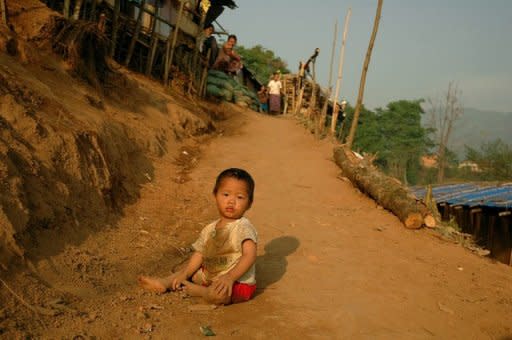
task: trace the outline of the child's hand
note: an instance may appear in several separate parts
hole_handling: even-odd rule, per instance
[[[187,279],[186,273],[178,272],[172,278],[171,282],[170,289],[174,291],[179,289],[182,286],[182,282],[186,281]]]
[[[231,297],[232,293],[232,289],[234,282],[230,277],[226,275],[221,275],[217,280],[212,283],[212,287],[215,292],[220,295],[228,294],[226,295]]]

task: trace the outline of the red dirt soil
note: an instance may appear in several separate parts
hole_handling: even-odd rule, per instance
[[[27,28],[16,30],[31,54],[11,56],[0,50],[0,264],[0,338],[61,338],[65,339],[124,338],[186,339],[203,337],[198,327],[209,325],[220,338],[419,338],[504,339],[512,337],[512,270],[504,265],[475,255],[459,245],[443,241],[431,230],[407,231],[395,216],[384,210],[339,177],[340,170],[332,161],[332,143],[315,140],[294,118],[265,116],[228,105],[219,106],[180,98],[180,91],[164,92],[160,85],[125,71],[109,95],[101,98],[93,88],[67,74],[67,65],[45,49],[37,50]],[[186,259],[191,244],[205,224],[217,217],[211,190],[218,171],[233,166],[245,168],[256,178],[255,203],[247,215],[259,231],[257,270],[258,290],[255,298],[246,303],[201,311],[201,301],[174,293],[152,294],[136,286],[138,274],[164,275]]]

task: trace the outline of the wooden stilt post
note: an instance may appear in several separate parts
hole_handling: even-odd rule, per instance
[[[91,10],[89,20],[94,21],[95,21],[96,15],[97,0],[92,0]]]
[[[63,16],[67,19],[69,19],[70,11],[70,0],[64,0],[63,12]]]
[[[151,28],[151,37],[150,50],[147,62],[145,73],[146,76],[150,76],[152,71],[155,56],[157,47],[158,47],[158,37],[156,33],[156,29],[157,17],[159,9],[156,5],[155,7],[155,14],[153,17]]]
[[[113,21],[112,26],[113,24],[112,31],[112,38],[110,52],[110,57],[112,57],[113,58],[115,53],[117,41],[119,25],[120,10],[121,0],[115,0],[114,7],[114,12]]]
[[[7,9],[6,0],[0,0],[0,8],[2,15],[2,23],[5,25],[7,25]]]
[[[176,45],[179,28],[181,19],[183,12],[185,2],[184,0],[180,0],[180,6],[178,15],[175,27],[172,36],[172,42],[168,38],[167,45],[166,57],[165,64],[164,83],[165,87],[169,85],[169,74],[173,59],[174,55],[175,45]]]
[[[345,46],[349,23],[351,15],[351,8],[349,8],[346,15],[345,19],[343,35],[338,67],[338,75],[336,85],[335,94],[333,100],[333,112],[332,116],[330,133],[334,136],[336,128],[338,116],[337,102],[341,86],[342,81],[344,58]]]
[[[364,92],[366,77],[367,72],[375,39],[377,34],[379,25],[383,2],[383,0],[378,0],[378,4],[373,29],[364,63],[363,69],[361,77],[359,90],[358,97],[355,109],[351,127],[347,141],[347,147],[351,150],[354,139],[358,122],[360,111],[362,104]]]
[[[196,42],[196,47],[194,51],[193,63],[194,73],[194,80],[196,81],[201,79],[197,79],[198,73],[196,70],[201,70],[200,64],[199,66],[198,64],[199,54],[199,50],[200,46],[199,45],[198,47]],[[202,35],[203,33],[205,22],[207,10],[209,7],[209,0],[207,8],[202,6],[204,2],[205,1],[201,1],[201,7],[200,5],[201,14],[201,18],[199,28],[199,32],[198,36]],[[196,36],[196,40],[197,42],[197,38]]]
[[[98,29],[102,32],[104,33],[105,32],[106,20],[106,15],[105,13],[101,13],[99,17],[98,24]]]
[[[128,66],[130,62],[140,31],[142,24],[142,18],[144,13],[144,9],[146,2],[146,0],[142,0],[140,6],[136,24],[135,30],[131,39],[127,55],[125,60],[124,63],[125,66]]]
[[[330,62],[329,75],[328,87],[324,103],[322,108],[321,117],[317,129],[319,133],[323,133],[325,126],[325,122],[327,114],[328,103],[332,92],[332,75],[334,59],[336,46],[338,26],[338,20],[336,20],[334,30],[333,41],[331,53],[331,58]]]
[[[206,92],[206,82],[208,73],[208,69],[209,65],[208,62],[210,59],[211,53],[211,49],[208,49],[208,51],[206,57],[206,58],[207,61],[203,68],[198,94],[199,92],[199,96],[204,97]]]
[[[72,19],[74,20],[78,20],[79,18],[82,5],[83,0],[76,0],[75,7],[73,13]]]

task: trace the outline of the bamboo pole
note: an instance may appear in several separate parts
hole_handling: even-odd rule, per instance
[[[332,93],[332,75],[335,53],[336,46],[338,27],[338,20],[336,20],[334,30],[332,47],[331,54],[329,73],[328,89],[326,95],[324,104],[322,108],[320,122],[319,120],[319,125],[316,130],[320,132],[318,133],[323,133],[325,126],[325,122],[326,118],[329,99]]]
[[[159,7],[155,5],[155,14],[152,19],[151,32],[151,37],[150,50],[146,66],[145,75],[150,77],[152,70],[155,56],[157,47],[158,47],[158,37],[156,33],[156,24],[157,22],[156,17],[158,13],[159,9]]]
[[[1,8],[0,8],[2,15],[2,23],[5,25],[7,25],[7,9],[6,0],[0,0],[0,4]]]
[[[371,57],[371,55],[375,40],[377,34],[382,10],[383,0],[378,0],[378,4],[374,21],[374,25],[368,48],[362,72],[359,90],[358,97],[355,109],[351,127],[349,135],[347,141],[347,148],[351,150],[354,139],[358,122],[360,111],[362,104],[364,93],[365,84],[367,71]]]
[[[121,4],[121,0],[115,0],[114,7],[113,27],[112,30],[112,38],[110,52],[110,57],[114,57],[117,41],[118,32],[119,26],[120,8]]]
[[[343,71],[344,57],[346,41],[351,14],[351,8],[349,8],[346,15],[345,19],[343,35],[340,53],[338,68],[338,77],[337,77],[335,93],[333,100],[333,111],[332,116],[330,133],[334,136],[338,118],[337,102],[342,83]]]
[[[338,20],[336,20],[334,30],[332,47],[331,54],[330,62],[329,75],[328,86],[330,90],[332,87],[332,74],[334,61],[336,45],[338,28]]]
[[[72,0],[64,0],[63,12],[63,16],[67,19],[69,19],[69,17],[70,11],[69,13],[70,7],[70,1]]]
[[[136,24],[135,30],[131,39],[127,55],[124,64],[126,66],[128,66],[130,62],[138,37],[142,24],[142,18],[144,13],[143,8],[145,7],[146,1],[147,0],[142,0],[140,6]]]
[[[172,65],[174,54],[175,47],[179,30],[180,22],[182,17],[185,1],[181,0],[180,2],[180,6],[176,24],[173,34],[172,38],[172,42],[168,39],[167,43],[167,47],[165,63],[164,83],[165,87],[169,85],[169,72]]]

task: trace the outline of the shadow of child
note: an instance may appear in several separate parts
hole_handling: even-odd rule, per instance
[[[290,255],[299,247],[300,243],[296,237],[290,236],[282,236],[269,241],[264,248],[265,252],[264,255],[258,256],[256,262],[256,270],[257,284],[258,288],[256,294],[257,296],[268,287],[282,278],[286,271],[288,262],[286,256]]]

